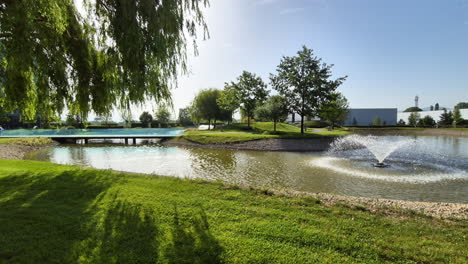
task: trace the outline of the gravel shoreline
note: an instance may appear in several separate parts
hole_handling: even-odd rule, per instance
[[[421,202],[372,198],[345,196],[337,195],[326,193],[316,193],[298,192],[290,191],[286,192],[282,191],[271,191],[271,193],[282,195],[292,195],[312,197],[320,200],[323,205],[330,205],[343,204],[347,206],[354,207],[363,210],[403,216],[402,211],[409,211],[428,216],[444,219],[468,220],[468,204],[450,203]],[[271,151],[280,151],[286,149],[291,152],[299,148],[299,151],[321,151],[324,141],[310,140],[303,140],[285,139],[281,140],[275,139],[262,140],[252,141],[248,144],[220,144],[207,146],[190,142],[164,142],[164,145],[191,147],[204,147],[220,149],[241,149]],[[23,159],[27,153],[58,144],[56,143],[39,146],[13,145],[0,145],[0,159]],[[286,147],[287,143],[292,145]]]

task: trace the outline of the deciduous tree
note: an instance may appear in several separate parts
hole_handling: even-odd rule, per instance
[[[163,106],[160,106],[155,114],[156,121],[161,125],[159,126],[167,126],[170,120],[170,115],[171,115],[167,107]]]
[[[331,69],[333,65],[328,65],[319,58],[314,55],[313,51],[305,46],[293,57],[284,56],[277,68],[277,74],[270,77],[273,88],[287,98],[292,110],[301,116],[301,133],[304,133],[304,120],[305,116],[316,116],[321,105],[331,99],[333,92],[342,84],[346,77],[342,77],[334,80],[330,79],[332,74]]]
[[[148,127],[150,126],[153,119],[152,115],[148,112],[146,112],[146,111],[142,113],[139,118],[140,122],[145,126]]]
[[[349,111],[349,104],[347,99],[342,94],[337,92],[332,95],[333,99],[322,104],[319,110],[319,116],[331,122],[331,125],[330,129],[333,130],[335,126],[335,124],[344,121],[348,117]]]
[[[170,90],[179,73],[186,71],[187,45],[193,41],[195,52],[197,31],[201,27],[207,37],[207,27],[204,20],[202,9],[208,5],[208,0],[184,0],[170,1],[136,0],[126,1],[106,0],[86,1],[87,5],[83,12],[78,11],[74,0],[1,0],[0,7],[0,96],[8,112],[19,108],[24,115],[31,119],[39,111],[41,115],[47,115],[52,112],[59,114],[64,108],[75,109],[74,114],[87,115],[91,110],[98,114],[108,113],[114,107],[127,107],[129,103],[139,103],[152,99],[158,102],[170,99]]]
[[[272,121],[274,122],[274,131],[276,132],[277,123],[283,121],[287,118],[288,113],[288,109],[287,100],[283,96],[275,95],[277,96],[272,96],[268,98],[266,102],[260,106],[256,108],[255,113],[255,118],[259,120]]]
[[[419,113],[417,112],[413,112],[409,115],[408,120],[409,125],[416,127],[418,124],[418,122],[420,119],[421,118]]]
[[[221,90],[210,88],[212,89],[206,89],[199,92],[195,98],[192,105],[192,112],[196,114],[195,118],[203,119],[208,121],[210,130],[211,126],[211,122],[212,120],[216,128],[216,120],[226,120],[230,118],[229,114],[225,111],[220,108],[217,101],[221,94]]]
[[[248,127],[250,129],[250,120],[254,112],[255,108],[259,105],[263,103],[268,95],[268,91],[266,89],[266,85],[260,77],[250,72],[245,71],[237,78],[237,82],[231,82],[230,89],[236,90],[232,92],[237,98],[237,102],[239,103],[241,108],[247,117]]]
[[[219,99],[218,97],[217,102],[221,109],[230,113],[230,118],[229,122],[233,121],[232,120],[232,116],[236,110],[240,108],[240,103],[238,91],[235,86],[226,83],[224,89],[221,93]]]
[[[179,115],[178,120],[179,118],[179,123],[183,126],[190,126],[194,124],[195,123],[191,120],[190,113],[190,107],[187,107],[179,109]]]

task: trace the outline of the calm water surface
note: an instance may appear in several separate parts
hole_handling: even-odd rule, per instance
[[[346,195],[407,200],[468,203],[468,138],[430,137],[407,137],[418,141],[408,149],[403,148],[389,156],[386,161],[394,166],[388,169],[373,168],[370,164],[373,160],[371,154],[364,151],[342,153],[338,158],[327,153],[263,152],[180,148],[176,147],[105,145],[62,145],[42,150],[31,154],[30,159],[55,162],[61,164],[70,164],[94,167],[94,168],[153,174],[186,178],[199,178],[211,180],[219,180],[229,183],[276,189],[283,189],[312,192],[322,192]]]

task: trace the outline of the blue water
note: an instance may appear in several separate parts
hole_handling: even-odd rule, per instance
[[[78,136],[87,137],[97,137],[101,136],[106,137],[120,137],[118,136],[126,137],[139,136],[148,137],[152,136],[159,137],[172,137],[177,136],[182,134],[184,130],[182,129],[160,128],[149,128],[147,129],[24,129],[6,130],[0,131],[0,138],[17,137],[74,137]]]

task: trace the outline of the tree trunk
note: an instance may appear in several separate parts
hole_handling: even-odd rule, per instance
[[[211,119],[207,120],[209,121],[208,128],[208,130],[211,130]]]
[[[295,114],[296,113],[292,112],[292,123],[295,123]]]
[[[249,112],[247,117],[248,119],[248,127],[250,130],[250,115]]]
[[[278,121],[274,120],[274,132],[276,132],[276,126],[277,122]]]
[[[304,134],[304,116],[305,115],[301,114],[301,134]]]
[[[214,120],[213,129],[216,129],[216,117]]]

